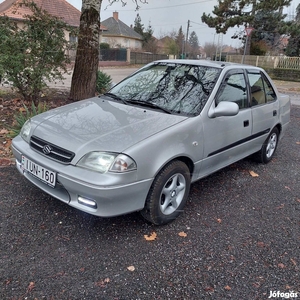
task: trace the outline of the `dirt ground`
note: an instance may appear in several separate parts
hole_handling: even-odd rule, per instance
[[[0,166],[13,164],[12,153],[10,148],[11,142],[11,138],[9,138],[9,128],[13,125],[16,115],[24,111],[24,105],[30,108],[31,103],[25,101],[19,96],[15,93],[8,89],[0,89]],[[49,108],[53,108],[64,105],[70,102],[68,99],[68,91],[50,90],[41,98],[41,101],[46,103]]]

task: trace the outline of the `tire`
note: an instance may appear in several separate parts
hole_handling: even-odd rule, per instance
[[[272,159],[274,155],[277,148],[279,137],[279,132],[277,128],[274,128],[271,132],[266,140],[262,146],[261,150],[257,153],[257,160],[262,163],[269,163]]]
[[[161,225],[166,224],[176,219],[183,209],[187,201],[190,189],[191,180],[190,175],[190,171],[186,164],[180,161],[173,161],[164,167],[155,178],[149,191],[144,208],[141,212],[141,215],[148,221],[156,225]]]

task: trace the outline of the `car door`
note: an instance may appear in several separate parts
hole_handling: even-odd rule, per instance
[[[270,82],[265,74],[260,71],[250,70],[247,72],[251,94],[252,123],[252,135],[256,140],[256,144],[260,146],[260,147],[267,137],[269,133],[278,121],[279,115],[279,102],[276,94]]]
[[[211,108],[216,107],[222,101],[235,102],[239,107],[239,113],[233,116],[209,117],[208,115],[204,116],[203,122],[204,130],[204,157],[200,174],[200,177],[205,176],[225,166],[246,156],[249,151],[247,143],[251,136],[252,128],[252,120],[251,109],[249,103],[249,92],[247,88],[245,73],[243,69],[237,69],[235,70],[231,70],[225,75],[221,85],[212,105],[211,103]]]

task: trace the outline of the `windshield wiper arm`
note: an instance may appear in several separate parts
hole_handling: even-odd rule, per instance
[[[115,100],[121,101],[122,102],[127,105],[128,104],[126,100],[124,99],[123,99],[117,95],[113,93],[108,92],[103,95],[106,96],[107,96],[114,99]]]
[[[158,109],[168,114],[172,114],[172,112],[171,111],[156,104],[151,102],[147,102],[138,100],[131,100],[127,101],[127,103],[136,104],[142,106]]]

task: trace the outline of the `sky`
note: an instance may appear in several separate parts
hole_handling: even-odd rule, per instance
[[[179,28],[182,26],[183,31],[186,35],[188,20],[190,20],[190,24],[189,33],[195,31],[198,37],[200,45],[203,46],[207,43],[213,43],[231,46],[238,49],[241,45],[241,42],[237,39],[231,39],[232,35],[238,30],[235,28],[229,29],[226,35],[219,35],[215,34],[215,30],[210,28],[201,21],[201,17],[204,12],[207,14],[212,12],[214,6],[218,4],[218,0],[147,0],[148,4],[140,4],[140,8],[136,12],[136,6],[133,0],[127,0],[127,5],[123,7],[120,1],[108,7],[108,0],[103,0],[100,15],[101,20],[104,20],[112,16],[114,11],[119,11],[119,19],[129,26],[133,24],[138,12],[141,18],[141,23],[147,28],[149,23],[154,31],[154,37],[160,38],[173,31],[178,32]],[[293,0],[291,4],[285,11],[291,19],[295,14],[296,7],[300,2],[300,0]],[[66,0],[81,11],[81,0],[80,0]]]
[[[138,12],[141,18],[141,23],[147,28],[149,23],[154,31],[154,37],[160,38],[174,31],[177,33],[181,26],[184,33],[186,35],[188,20],[190,20],[189,34],[190,32],[195,31],[198,37],[200,45],[203,46],[207,43],[213,43],[231,46],[238,49],[241,45],[241,42],[236,39],[231,39],[231,36],[238,30],[235,28],[229,29],[226,35],[219,35],[215,34],[215,30],[210,28],[201,21],[201,17],[204,12],[207,14],[212,12],[214,6],[218,4],[218,0],[147,0],[149,4],[140,4],[140,9],[136,12],[136,6],[133,0],[126,0],[127,5],[123,7],[120,0],[112,5],[108,7],[108,0],[103,0],[100,15],[101,20],[104,20],[112,16],[114,11],[119,11],[119,19],[129,26],[133,24]],[[297,5],[300,4],[300,0],[293,0],[291,4],[285,11],[290,19],[294,16]],[[71,4],[78,9],[81,10],[82,0],[66,0]],[[0,3],[4,1],[0,0]]]

